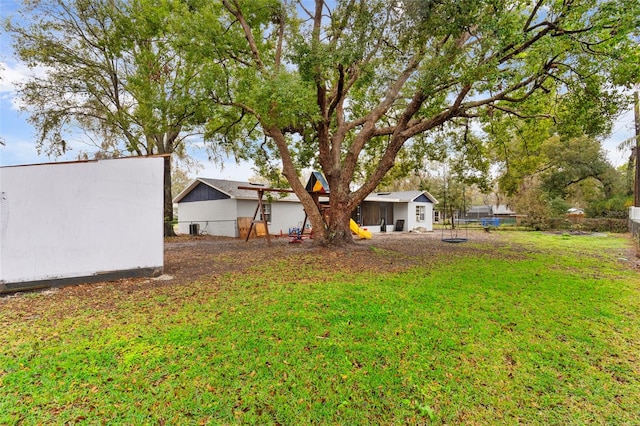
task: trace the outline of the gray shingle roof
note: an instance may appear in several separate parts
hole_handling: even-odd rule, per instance
[[[431,194],[426,191],[399,191],[397,192],[384,192],[372,193],[368,195],[365,199],[365,201],[392,202],[411,202],[417,198],[424,194],[429,200],[435,204],[437,201]]]
[[[179,194],[175,196],[173,202],[178,203],[192,190],[200,183],[207,185],[235,199],[247,200],[258,200],[258,191],[241,189],[237,188],[241,186],[260,188],[269,188],[268,186],[244,181],[236,181],[219,179],[201,178],[196,178]],[[290,193],[282,193],[286,195],[281,198],[275,192],[271,194],[279,200],[286,201],[298,201],[297,195]]]
[[[228,195],[232,198],[245,199],[257,199],[257,191],[237,189],[240,186],[263,188],[267,188],[267,186],[262,184],[253,184],[249,182],[224,180],[220,179],[198,178],[198,180]]]

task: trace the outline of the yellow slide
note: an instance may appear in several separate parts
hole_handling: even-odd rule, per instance
[[[361,238],[366,239],[370,239],[372,238],[372,234],[370,231],[360,228],[357,224],[352,218],[350,221],[350,230]]]

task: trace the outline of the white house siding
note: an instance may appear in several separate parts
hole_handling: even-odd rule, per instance
[[[237,217],[253,217],[258,206],[258,200],[234,200],[237,206],[236,209]],[[262,203],[267,203],[264,199]],[[259,219],[259,215],[258,217],[255,219]]]
[[[271,220],[268,225],[270,234],[274,235],[282,233],[288,233],[289,228],[301,226],[304,220],[304,211],[301,203],[297,202],[281,201],[275,201],[271,203]],[[238,217],[253,217],[258,204],[257,200],[238,200]]]
[[[188,234],[190,225],[198,223],[201,234],[232,237],[239,237],[237,222],[237,217],[253,217],[258,204],[257,200],[222,199],[224,200],[215,200],[179,203],[178,212],[179,221],[178,226],[178,234]],[[304,220],[304,211],[301,204],[297,202],[276,201],[271,204],[271,221],[268,226],[270,234],[288,233],[289,228],[301,226]]]
[[[398,203],[394,205],[394,217],[396,221],[396,223],[399,219],[401,220],[405,220],[402,231],[406,231],[412,228],[408,228],[408,224],[406,220],[406,219],[408,215],[408,208],[406,203]],[[395,230],[395,223],[392,225],[394,225],[393,230]]]
[[[426,227],[428,231],[433,231],[433,218],[434,204],[430,203],[426,203],[426,215],[427,225]]]
[[[410,231],[419,228],[424,228],[428,231],[433,231],[433,223],[432,219],[433,215],[433,203],[417,202],[408,202],[407,222],[404,228]],[[425,206],[425,220],[420,222],[416,220],[416,206]]]
[[[178,212],[178,233],[183,234],[188,234],[190,229],[190,224],[198,224],[200,233],[204,234],[231,237],[238,237],[237,222],[237,217],[244,215],[238,213],[237,199],[224,199],[220,200],[214,200],[191,202],[185,202],[179,203]],[[251,216],[255,210],[255,203],[254,210],[250,213],[243,216]]]
[[[305,213],[300,202],[277,202],[272,205],[272,209],[271,222],[269,226],[270,233],[274,234],[278,234],[281,232],[285,234],[288,233],[289,228],[297,227],[301,227],[304,221]]]
[[[152,274],[161,272],[163,265],[163,158],[133,158],[124,159],[37,165],[0,168],[0,290],[9,288],[9,284],[41,282],[43,286],[58,285],[62,281],[119,272],[126,276],[134,276],[136,271]]]

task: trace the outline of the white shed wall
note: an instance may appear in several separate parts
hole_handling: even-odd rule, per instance
[[[38,165],[0,168],[0,284],[60,279],[95,275],[101,273],[149,268],[163,269],[163,158],[132,158],[125,159]]]

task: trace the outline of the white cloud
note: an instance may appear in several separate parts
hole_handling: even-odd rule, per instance
[[[251,168],[254,166],[253,162],[244,161],[236,162],[234,158],[224,157],[217,161],[210,160],[207,153],[206,144],[200,136],[192,136],[186,142],[186,151],[190,158],[192,163],[196,163],[197,167],[188,167],[186,171],[190,178],[197,178],[195,177],[222,179],[242,181],[247,181],[258,174]],[[185,169],[184,165],[178,165]]]
[[[16,85],[26,80],[29,76],[33,74],[31,70],[28,67],[21,63],[10,64],[6,62],[0,62],[0,93],[15,93]]]
[[[38,157],[34,143],[23,139],[14,139],[12,140],[5,140],[5,145],[0,147],[0,166],[30,164],[50,161],[45,156],[41,157]]]
[[[619,150],[618,147],[621,143],[633,137],[635,132],[634,123],[634,115],[632,110],[629,110],[623,114],[614,122],[611,134],[609,137],[602,142],[602,147],[607,153],[609,159],[614,166],[617,167],[627,162],[630,154],[630,149]]]
[[[71,133],[67,137],[67,151],[61,157],[50,157],[45,154],[38,154],[36,144],[36,138],[35,129],[25,120],[25,116],[6,108],[2,111],[3,102],[0,102],[0,136],[3,139],[4,145],[0,147],[0,166],[32,164],[68,161],[72,161],[76,160],[81,151],[93,152],[95,147],[86,143],[82,139]]]
[[[12,109],[17,110],[22,106],[16,92],[18,84],[25,82],[29,78],[36,75],[43,74],[45,69],[41,67],[31,68],[27,67],[24,63],[18,62],[9,63],[7,62],[0,62],[0,98],[5,99],[10,99]]]
[[[248,181],[257,174],[252,170],[253,164],[246,162],[237,163],[232,160],[224,163],[222,167],[211,162],[201,162],[203,168],[197,172],[197,177],[224,179],[242,181]]]

